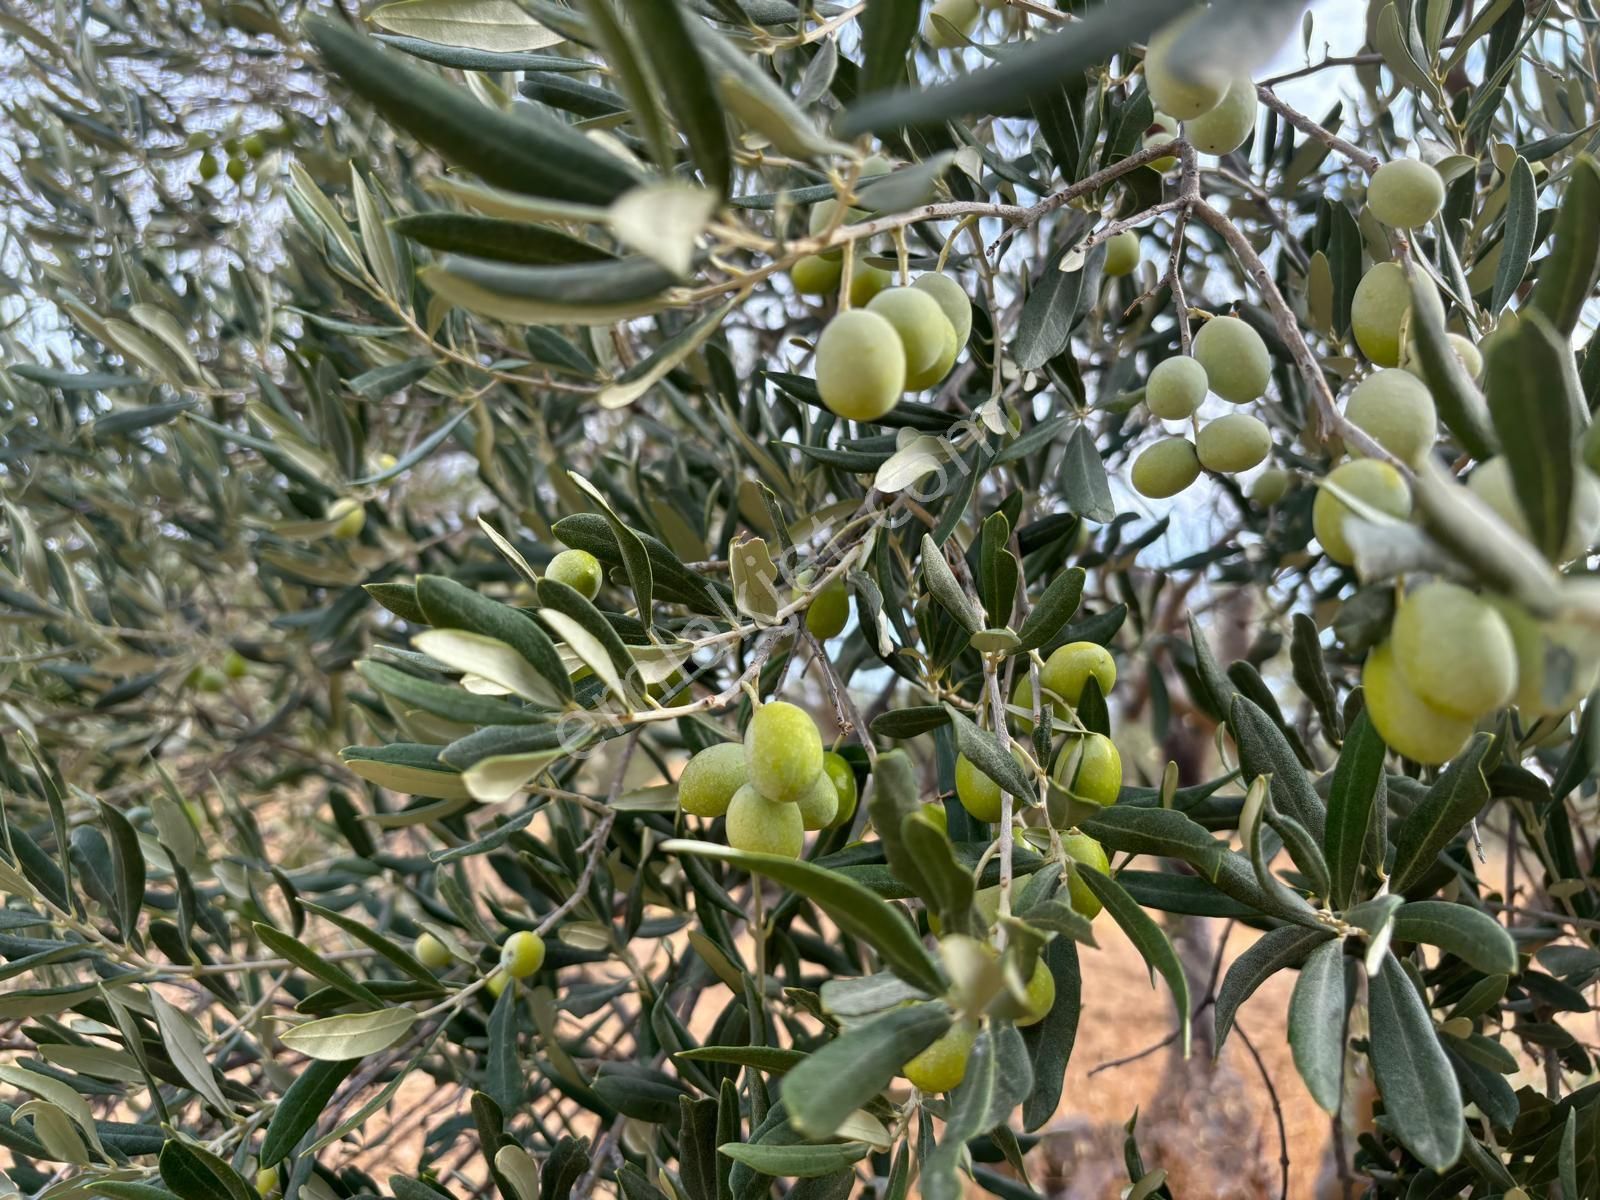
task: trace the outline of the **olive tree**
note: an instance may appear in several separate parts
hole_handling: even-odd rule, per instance
[[[1127,937],[1172,994],[1169,1052],[1222,1054],[1252,992],[1287,971],[1294,1082],[1329,1114],[1346,1196],[1585,1196],[1600,1193],[1600,1085],[1576,1015],[1600,969],[1594,864],[1600,593],[1586,576],[1600,525],[1600,355],[1587,352],[1600,262],[1594,11],[1554,0],[1381,0],[1306,10],[1286,0],[867,0],[407,0],[322,15],[292,3],[150,3],[2,11],[8,138],[0,637],[6,681],[0,799],[0,1140],[21,1193],[117,1197],[668,1198],[1035,1195],[1030,1152],[1057,1113],[1097,943]],[[1183,1165],[1147,1159],[1130,1118],[1125,1165],[1134,1197],[1175,1195]],[[1195,963],[1170,932],[1203,921],[1251,931],[1246,952]],[[1330,52],[1319,24],[1361,18],[1359,47]],[[387,1147],[381,1180],[350,1164],[352,1145]],[[1283,1156],[1283,1195],[1319,1169]]]

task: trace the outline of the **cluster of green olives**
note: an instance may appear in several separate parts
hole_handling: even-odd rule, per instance
[[[220,162],[215,151],[209,148],[202,153],[197,166],[198,177],[203,182],[209,182],[225,171],[229,179],[236,184],[242,183],[250,169],[250,161],[262,159],[269,152],[270,144],[267,134],[256,132],[241,138],[228,138],[222,145],[226,163]]]
[[[1254,328],[1236,316],[1211,317],[1196,333],[1189,356],[1175,356],[1157,363],[1146,382],[1145,403],[1152,415],[1163,420],[1190,420],[1210,392],[1236,405],[1248,404],[1264,395],[1271,377],[1271,359],[1264,340]],[[1266,458],[1272,445],[1269,427],[1256,416],[1240,412],[1214,418],[1199,429],[1193,441],[1180,435],[1163,438],[1145,449],[1132,465],[1132,483],[1136,490],[1149,498],[1162,499],[1177,495],[1196,481],[1202,469],[1231,474],[1251,470]]]
[[[948,375],[970,334],[972,318],[970,300],[957,281],[941,273],[926,273],[907,286],[886,288],[871,297],[864,306],[838,313],[827,323],[816,345],[816,378],[820,397],[832,412],[851,421],[875,421],[893,409],[903,394],[935,386]]]
[[[1257,118],[1258,100],[1255,85],[1248,76],[1205,72],[1198,75],[1188,68],[1174,69],[1173,50],[1180,45],[1198,14],[1193,14],[1164,28],[1150,40],[1144,62],[1144,72],[1151,102],[1157,112],[1156,122],[1171,140],[1177,131],[1168,124],[1181,120],[1187,140],[1200,152],[1220,156],[1238,149],[1253,131]],[[1145,145],[1159,144],[1147,136]]]
[[[723,743],[701,750],[689,760],[678,780],[678,800],[684,813],[704,818],[724,817],[727,844],[739,850],[797,858],[802,854],[805,833],[850,823],[854,816],[858,795],[854,771],[841,755],[824,749],[815,720],[797,705],[775,700],[755,709],[741,743]]]
[[[484,979],[484,987],[491,997],[498,998],[510,983],[533,976],[543,965],[546,957],[546,946],[541,936],[533,931],[521,930],[512,933],[502,945],[499,962]],[[423,932],[413,941],[412,954],[421,965],[432,971],[444,970],[453,963],[455,956],[445,942],[431,932]]]
[[[1367,710],[1376,729],[1392,749],[1422,764],[1441,764],[1462,751],[1481,719],[1513,703],[1527,719],[1565,715],[1590,691],[1600,670],[1600,636],[1583,625],[1558,619],[1542,620],[1507,598],[1481,595],[1453,582],[1430,580],[1402,599],[1387,640],[1368,652],[1362,675]]]

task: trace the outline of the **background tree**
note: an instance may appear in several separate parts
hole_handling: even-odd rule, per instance
[[[159,0],[139,5],[0,9],[8,130],[3,467],[4,739],[0,926],[7,1174],[29,1196],[366,1196],[651,1197],[1035,1195],[1037,1131],[1059,1111],[1084,988],[1078,945],[1127,935],[1174,995],[1171,1047],[1220,1053],[1240,1007],[1267,977],[1295,972],[1286,1037],[1306,1092],[1332,1115],[1345,1194],[1581,1197],[1600,1193],[1600,1089],[1578,1014],[1600,969],[1592,837],[1600,597],[1586,577],[1600,519],[1591,300],[1600,270],[1594,15],[1586,5],[1385,0],[1312,12],[1275,0],[792,4],[785,0],[401,0],[365,14]],[[1133,1196],[1174,1195],[1184,1164],[1147,1161],[1130,1118],[1125,1158]],[[1183,920],[1222,920],[1260,935],[1225,971],[1224,945],[1168,938]],[[342,1151],[359,1133],[409,1150],[374,1181]],[[1362,48],[1328,54],[1317,21],[1366,16]],[[1310,1189],[1317,1166],[1283,1156],[1281,1190]]]

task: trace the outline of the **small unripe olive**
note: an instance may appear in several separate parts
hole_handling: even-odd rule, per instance
[[[1446,337],[1457,359],[1470,377],[1476,380],[1481,377],[1483,369],[1483,356],[1477,345],[1461,333],[1449,332]],[[1422,362],[1414,339],[1406,348],[1401,366],[1419,379],[1425,379]]]
[[[791,282],[798,293],[809,295],[828,295],[837,290],[842,273],[842,255],[830,259],[822,255],[808,255],[795,262],[790,271]]]
[[[819,392],[826,406],[837,415],[854,421],[873,421],[895,408],[905,387],[906,357],[896,329],[882,314],[864,309],[853,309],[833,317],[824,330],[816,346],[816,374]]]
[[[1198,152],[1217,156],[1226,155],[1239,148],[1254,130],[1257,117],[1258,101],[1254,82],[1242,75],[1231,83],[1219,104],[1208,112],[1189,120],[1185,126],[1185,134]]]
[[[1392,367],[1398,364],[1401,345],[1401,328],[1411,308],[1411,292],[1403,269],[1393,261],[1375,264],[1361,279],[1352,298],[1351,311],[1351,328],[1358,346],[1370,361],[1379,366]]]
[[[1187,420],[1205,400],[1209,387],[1206,370],[1197,360],[1188,356],[1173,356],[1158,362],[1148,377],[1145,392],[1145,403],[1152,415],[1165,420]]]
[[[969,297],[958,281],[947,275],[935,272],[928,272],[919,276],[911,285],[915,289],[927,292],[939,305],[946,318],[951,324],[959,346],[964,347],[969,339],[972,325],[972,305]]]
[[[926,373],[937,363],[947,350],[953,331],[938,302],[926,291],[909,287],[894,287],[881,292],[867,304],[866,310],[884,317],[894,328],[905,354],[905,378],[910,380]]]
[[[1173,70],[1172,55],[1190,25],[1189,18],[1170,23],[1150,39],[1144,62],[1145,76],[1151,102],[1155,108],[1182,121],[1189,121],[1215,108],[1222,100],[1227,87],[1227,80],[1193,80],[1187,73]]]
[[[1063,645],[1052,652],[1039,673],[1043,690],[1058,697],[1068,705],[1075,706],[1079,703],[1089,679],[1095,678],[1103,695],[1109,695],[1116,682],[1117,674],[1114,658],[1105,647],[1090,641],[1078,641]]]
[[[1075,862],[1109,875],[1110,871],[1109,860],[1102,845],[1089,835],[1077,832],[1068,832],[1060,835],[1063,850]],[[1068,881],[1068,892],[1071,906],[1081,915],[1092,921],[1100,912],[1103,906],[1098,898],[1074,871]]]
[[[1423,584],[1402,601],[1390,632],[1395,661],[1408,686],[1426,703],[1445,713],[1470,721],[1506,705],[1516,688],[1516,648],[1504,618],[1486,600],[1463,587],[1440,579]]]
[[[904,1065],[902,1075],[920,1091],[930,1094],[937,1094],[951,1091],[962,1082],[977,1034],[977,1023],[961,1019],[942,1036]]]
[[[1372,459],[1362,459],[1342,463],[1328,474],[1327,482],[1375,509],[1388,515],[1403,519],[1410,515],[1412,503],[1409,487],[1398,471],[1390,464]],[[1352,510],[1327,487],[1320,488],[1313,504],[1313,529],[1326,554],[1335,562],[1347,565],[1354,564],[1354,553],[1345,536],[1344,525]]]
[[[1101,734],[1092,732],[1068,735],[1052,767],[1052,782],[1075,797],[1101,807],[1115,804],[1119,797],[1123,775],[1120,754],[1111,739]]]
[[[256,1192],[263,1197],[267,1197],[278,1191],[280,1182],[279,1172],[276,1166],[260,1168],[256,1173],[255,1182]]]
[[[1281,468],[1269,467],[1256,477],[1249,488],[1249,498],[1260,507],[1269,508],[1276,504],[1288,491],[1291,481],[1291,473]]]
[[[222,668],[223,674],[230,679],[240,679],[248,672],[248,662],[238,651],[230,649],[223,659]]]
[[[979,16],[979,0],[935,0],[923,27],[923,36],[931,46],[940,49],[959,47],[976,26]],[[933,17],[939,17],[963,37],[956,38]]]
[[[602,565],[594,555],[581,549],[567,549],[556,554],[550,561],[546,569],[546,577],[573,588],[587,599],[593,600],[600,590],[603,577]]]
[[[1003,810],[1003,799],[1001,786],[986,775],[964,754],[957,757],[955,768],[955,780],[957,799],[974,819],[991,824],[1000,821]],[[1020,765],[1022,758],[1014,746],[1011,753]]]
[[[218,175],[220,168],[217,157],[208,150],[200,156],[197,169],[198,176],[203,181],[210,181]]]
[[[1443,712],[1426,703],[1409,687],[1395,663],[1390,643],[1384,642],[1370,650],[1361,673],[1366,709],[1373,726],[1388,746],[1406,757],[1425,765],[1437,765],[1447,761],[1463,749],[1473,733],[1473,722]]]
[[[823,750],[819,731],[813,718],[803,709],[784,701],[773,701],[763,705],[754,712],[747,727],[744,740],[749,781],[762,796],[776,802],[796,803],[808,792],[823,766]]]
[[[811,831],[823,829],[834,823],[838,809],[838,795],[831,777],[824,770],[818,774],[810,789],[800,798],[796,805],[800,812],[804,829]]]
[[[200,692],[212,694],[222,691],[226,685],[227,679],[223,673],[207,666],[196,666],[187,677],[186,682]]]
[[[1409,230],[1425,225],[1442,209],[1446,194],[1444,181],[1432,166],[1415,159],[1398,159],[1383,164],[1373,174],[1368,185],[1367,200],[1368,208],[1379,221],[1392,228]]]
[[[1044,1019],[1053,1009],[1057,994],[1055,980],[1042,957],[1036,960],[1034,971],[1027,983],[1023,1014],[1014,1019],[1018,1028],[1030,1026]]]
[[[1106,252],[1103,270],[1104,275],[1108,277],[1118,277],[1130,274],[1137,268],[1140,260],[1140,246],[1138,234],[1131,230],[1125,230],[1114,235],[1106,241]]]
[[[330,505],[327,511],[327,518],[335,522],[332,533],[335,538],[346,540],[354,539],[361,533],[365,525],[366,515],[365,509],[361,502],[352,498],[341,498]]]
[[[822,588],[813,598],[806,611],[806,627],[811,634],[821,640],[826,640],[836,636],[843,631],[849,616],[849,590],[844,580],[839,579]]]
[[[894,277],[891,272],[866,262],[857,262],[853,271],[849,297],[851,305],[858,309],[864,308],[880,293],[892,285]]]
[[[1210,389],[1224,399],[1237,404],[1247,403],[1259,398],[1266,390],[1271,376],[1271,358],[1264,341],[1254,328],[1238,317],[1218,317],[1205,322],[1194,336],[1192,354],[1206,372]]]
[[[1134,462],[1131,473],[1132,486],[1142,495],[1154,499],[1168,498],[1182,492],[1198,478],[1201,468],[1194,445],[1183,437],[1169,437],[1156,442],[1144,450]]]
[[[431,970],[440,970],[450,965],[454,958],[443,941],[430,932],[424,932],[418,936],[413,945],[413,956],[425,967]]]
[[[746,852],[763,853],[798,859],[804,847],[804,823],[799,804],[767,799],[747,784],[734,795],[726,816],[726,835],[729,846]]]
[[[831,824],[835,826],[847,826],[853,819],[858,801],[858,786],[854,770],[843,756],[833,751],[826,751],[823,757],[823,770],[834,786],[837,799],[836,813]]]
[[[1437,418],[1433,397],[1424,383],[1406,371],[1384,369],[1373,373],[1356,386],[1347,403],[1345,415],[1354,425],[1368,433],[1383,447],[1403,462],[1415,465],[1433,448],[1437,434]]]
[[[1600,482],[1584,467],[1576,472],[1569,515],[1570,527],[1559,553],[1559,561],[1569,561],[1584,554],[1600,532]],[[1509,527],[1525,538],[1530,537],[1530,529],[1515,493],[1507,460],[1497,457],[1479,465],[1468,479],[1467,487],[1481,500],[1494,510]]]
[[[236,184],[242,183],[248,172],[248,165],[244,159],[230,156],[226,164],[226,175]]]
[[[268,145],[266,138],[261,133],[252,133],[243,139],[242,146],[245,153],[252,159],[260,159],[267,153]]]
[[[1266,424],[1254,416],[1243,413],[1232,413],[1212,420],[1202,427],[1196,437],[1196,452],[1201,465],[1209,470],[1225,473],[1235,473],[1251,469],[1265,459],[1271,447],[1271,434]]]
[[[1141,148],[1146,148],[1169,145],[1177,139],[1178,129],[1178,121],[1166,113],[1156,112],[1153,116],[1151,125],[1143,136]],[[1155,159],[1149,164],[1152,168],[1163,173],[1170,170],[1178,164],[1177,156],[1170,155]]]
[[[515,932],[503,943],[500,966],[513,979],[527,978],[539,970],[545,961],[546,949],[543,939],[536,933],[524,930]]]
[[[712,818],[724,815],[735,792],[749,781],[745,749],[742,744],[729,742],[710,746],[696,753],[685,766],[678,780],[678,802],[685,812],[705,818]]]

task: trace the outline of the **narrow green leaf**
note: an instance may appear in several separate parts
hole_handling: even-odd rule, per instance
[[[719,1146],[719,1153],[764,1175],[778,1177],[809,1178],[833,1174],[864,1158],[872,1148],[860,1140],[820,1145],[727,1143]]]
[[[1304,962],[1291,997],[1288,1022],[1288,1038],[1296,1066],[1314,1101],[1327,1113],[1338,1113],[1341,1104],[1345,1041],[1346,989],[1342,940],[1328,940],[1316,946]]]
[[[955,576],[941,549],[929,534],[924,534],[921,543],[921,571],[924,583],[930,593],[953,619],[969,633],[978,633],[984,626],[983,619]]]
[[[1237,1010],[1265,981],[1280,970],[1301,964],[1316,945],[1334,938],[1332,931],[1325,928],[1305,928],[1283,926],[1266,932],[1231,965],[1219,988],[1214,1009],[1214,1053],[1219,1054],[1232,1026]]]
[[[389,1008],[374,1012],[341,1014],[305,1023],[284,1031],[280,1038],[286,1046],[319,1061],[339,1062],[372,1054],[389,1047],[405,1035],[416,1021],[417,1013],[409,1008]]]
[[[1074,1046],[1081,1010],[1081,976],[1078,952],[1074,940],[1058,936],[1045,947],[1040,959],[1054,978],[1056,1000],[1045,1019],[1025,1029],[1022,1035],[1029,1052],[1033,1087],[1023,1102],[1023,1128],[1032,1133],[1054,1117],[1059,1107],[1066,1073]]]
[[[159,1156],[159,1171],[163,1182],[182,1200],[257,1200],[255,1191],[222,1159],[202,1148],[174,1138],[164,1143]]]
[[[1348,730],[1329,790],[1325,847],[1332,888],[1330,900],[1335,909],[1345,909],[1354,898],[1364,851],[1373,819],[1386,800],[1385,746],[1364,710]]]
[[[876,0],[860,18],[863,64],[857,88],[863,94],[899,86],[905,82],[907,58],[917,31],[921,7],[920,0]]]
[[[294,964],[311,975],[372,1009],[381,1010],[385,1007],[382,1000],[338,965],[326,960],[294,938],[266,924],[258,922],[253,926],[257,936],[270,951]]]
[[[849,1115],[875,1098],[901,1070],[905,1064],[946,1032],[951,1022],[950,1013],[942,1004],[918,1004],[896,1009],[850,1028],[806,1057],[788,1072],[784,1082],[784,1096],[791,1126],[805,1137],[815,1140],[834,1136]]]
[[[1011,653],[1021,654],[1044,645],[1069,622],[1078,610],[1087,573],[1082,567],[1073,566],[1057,575],[1030,609],[1019,633],[1019,644]]]
[[[1011,345],[1011,351],[1018,366],[1024,370],[1036,370],[1064,351],[1069,343],[1072,331],[1087,306],[1098,292],[1106,251],[1104,242],[1090,250],[1080,265],[1071,270],[1062,269],[1074,247],[1065,245],[1047,260],[1021,311]]]
[[[724,111],[712,81],[711,73],[687,23],[696,19],[683,11],[680,0],[627,0],[628,11],[639,30],[641,43],[650,58],[671,111],[688,144],[691,156],[708,186],[722,196],[729,194],[732,175],[732,150]]]
[[[1471,743],[1446,769],[1402,823],[1395,836],[1396,855],[1391,873],[1392,892],[1403,894],[1420,881],[1433,866],[1440,852],[1444,850],[1489,800],[1490,792],[1484,770],[1484,761],[1495,745],[1493,735],[1479,732]]]
[[[1459,358],[1449,340],[1437,291],[1432,282],[1422,271],[1411,274],[1412,306],[1410,311],[1415,350],[1423,377],[1434,397],[1439,417],[1473,457],[1481,460],[1492,456],[1498,447],[1487,404],[1478,385]]]
[[[1380,971],[1368,977],[1370,1057],[1388,1121],[1399,1141],[1426,1165],[1441,1171],[1455,1163],[1461,1152],[1465,1129],[1459,1085],[1440,1045],[1429,1011],[1399,961],[1389,953]]]
[[[263,1168],[275,1165],[287,1156],[321,1116],[339,1086],[358,1064],[358,1058],[341,1061],[311,1061],[304,1066],[280,1099],[269,1121],[258,1155]]]
[[[1396,941],[1424,943],[1435,946],[1488,975],[1515,975],[1519,969],[1519,959],[1515,944],[1509,932],[1484,912],[1464,904],[1441,901],[1418,901],[1402,905],[1394,915],[1393,936]]]
[[[1543,313],[1563,336],[1570,336],[1577,326],[1583,308],[1600,282],[1600,166],[1588,155],[1579,155],[1568,169],[1566,188],[1555,220],[1553,251],[1540,261],[1538,280],[1531,296],[1531,305]]]
[[[1011,754],[1002,749],[996,735],[980,728],[955,707],[947,704],[945,708],[954,731],[958,750],[987,777],[1013,796],[1025,803],[1034,803],[1038,799],[1034,781]]]
[[[1319,843],[1325,837],[1325,809],[1322,801],[1313,788],[1305,770],[1278,725],[1257,705],[1244,696],[1235,695],[1229,714],[1229,721],[1239,752],[1242,777],[1248,783],[1262,775],[1270,775],[1270,795],[1280,811],[1299,821]]]
[[[1500,257],[1491,293],[1490,312],[1497,313],[1504,307],[1520,285],[1533,249],[1538,220],[1537,191],[1530,166],[1519,154],[1511,169],[1508,182],[1509,194],[1505,215]]]

